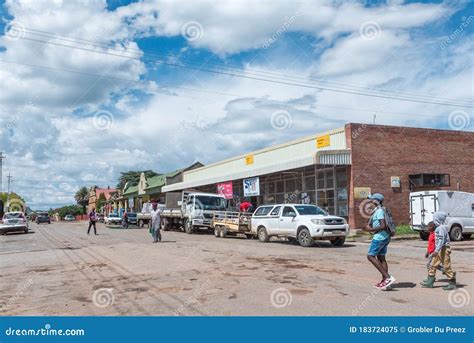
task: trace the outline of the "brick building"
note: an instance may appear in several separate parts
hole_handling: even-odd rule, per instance
[[[230,190],[229,200],[234,206],[244,198],[256,206],[272,203],[310,203],[318,205],[330,213],[347,218],[351,228],[361,228],[367,220],[365,200],[370,193],[380,192],[386,196],[386,205],[390,207],[397,223],[409,223],[409,193],[413,191],[438,189],[461,190],[474,193],[474,132],[359,124],[349,123],[344,127],[231,158],[184,172],[182,182],[163,187],[163,192],[192,189],[215,193],[220,189]],[[247,184],[254,184],[252,194],[248,192]]]

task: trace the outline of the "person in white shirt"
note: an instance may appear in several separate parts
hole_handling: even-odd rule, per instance
[[[161,221],[160,215],[161,211],[158,208],[158,207],[157,203],[153,203],[153,210],[151,214],[152,215],[151,220],[151,233],[153,237],[153,243],[160,242],[161,242],[161,235],[160,231]]]

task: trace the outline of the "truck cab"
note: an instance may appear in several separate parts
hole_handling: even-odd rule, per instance
[[[344,218],[327,214],[324,210],[315,205],[299,204],[280,204],[276,205],[270,205],[260,206],[254,213],[251,220],[251,229],[252,233],[256,234],[261,242],[268,242],[271,236],[285,237],[292,241],[296,241],[302,246],[308,247],[313,245],[314,240],[329,240],[333,246],[342,246],[349,231],[348,224]]]

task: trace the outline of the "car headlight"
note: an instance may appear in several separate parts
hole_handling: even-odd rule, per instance
[[[343,223],[346,224],[347,224],[347,221],[344,217],[343,219]]]
[[[323,225],[325,224],[324,220],[320,219],[312,219],[311,222],[316,225]]]

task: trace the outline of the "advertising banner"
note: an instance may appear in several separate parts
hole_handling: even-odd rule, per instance
[[[244,196],[244,197],[253,196],[258,196],[260,195],[259,178],[260,177],[253,177],[255,178],[251,178],[245,179],[243,180]]]
[[[233,186],[232,182],[227,182],[223,183],[219,183],[217,186],[217,192],[219,195],[223,195],[225,198],[226,199],[232,199],[233,197]]]

